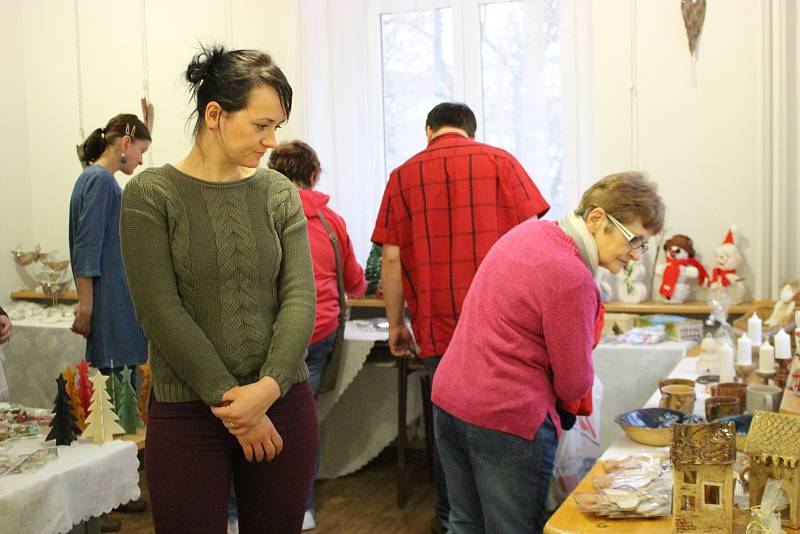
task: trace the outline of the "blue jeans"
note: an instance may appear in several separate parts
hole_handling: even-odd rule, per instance
[[[548,416],[531,441],[514,435],[469,424],[434,406],[434,425],[438,449],[446,476],[450,502],[449,531],[455,534],[493,534],[542,533],[546,517],[545,505],[552,473],[558,436],[552,422]]]
[[[437,437],[434,435],[433,466],[433,476],[437,498],[435,509],[436,516],[446,526],[449,520],[450,508],[448,497],[448,491],[445,474],[443,470],[437,443]],[[434,376],[442,357],[440,356],[434,356],[421,359],[430,377],[430,383],[432,384]]]
[[[336,333],[336,331],[321,340],[309,346],[306,358],[306,363],[309,370],[309,381],[315,400],[318,392],[322,377],[332,351]],[[306,508],[307,511],[313,511],[313,506],[314,484],[319,467],[320,453],[318,449],[317,459],[308,496]]]

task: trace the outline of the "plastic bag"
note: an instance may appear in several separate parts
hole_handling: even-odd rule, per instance
[[[555,457],[554,467],[549,489],[547,503],[547,509],[552,511],[558,508],[590,470],[601,455],[601,451],[599,438],[601,405],[603,394],[603,385],[595,374],[592,392],[593,411],[591,416],[578,416],[575,426],[561,436]]]
[[[766,483],[760,506],[751,507],[752,521],[747,525],[746,534],[785,534],[785,532],[781,527],[781,516],[780,511],[789,505],[788,497],[783,489],[780,480],[769,479]]]

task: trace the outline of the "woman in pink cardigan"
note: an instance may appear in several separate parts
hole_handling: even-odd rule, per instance
[[[600,295],[593,277],[599,265],[615,273],[644,254],[649,237],[662,230],[665,208],[654,184],[638,173],[630,172],[606,176],[585,192],[577,210],[559,221],[527,221],[500,238],[483,261],[470,287],[456,331],[434,377],[432,395],[435,406],[435,434],[445,473],[451,509],[449,520],[451,533],[519,533],[542,532],[545,518],[544,509],[561,423],[555,403],[571,406],[591,392],[594,373],[591,356],[595,324],[601,309]]]

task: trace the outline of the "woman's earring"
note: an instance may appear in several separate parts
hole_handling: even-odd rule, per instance
[[[121,164],[125,164],[129,161],[128,160],[125,154],[122,154],[120,158],[120,162]]]

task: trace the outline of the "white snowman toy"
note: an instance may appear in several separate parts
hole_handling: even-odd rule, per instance
[[[735,226],[729,229],[723,242],[715,251],[716,255],[714,267],[708,281],[709,288],[716,288],[723,287],[729,294],[731,304],[738,304],[743,301],[746,289],[743,279],[737,275],[737,269],[741,263],[742,259],[734,240]]]
[[[695,252],[691,238],[682,234],[676,234],[666,241],[663,247],[666,254],[666,263],[656,266],[656,273],[661,275],[662,282],[659,288],[657,298],[668,303],[684,303],[690,294],[690,282],[695,281],[702,284],[706,281],[707,275],[705,268],[695,257]]]
[[[645,273],[645,268],[640,261],[630,261],[625,267],[617,273],[617,291],[619,300],[626,303],[638,303],[647,299],[647,289],[644,283]]]

